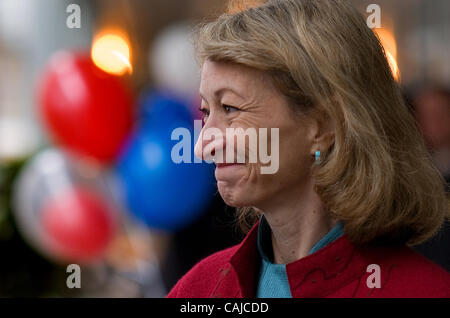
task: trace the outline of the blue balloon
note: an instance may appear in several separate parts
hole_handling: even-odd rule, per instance
[[[216,190],[216,184],[214,178],[214,166],[204,163],[194,163],[193,156],[193,124],[184,112],[186,108],[167,97],[159,97],[155,99],[148,98],[145,104],[145,118],[129,141],[117,165],[117,172],[123,188],[128,208],[134,215],[151,227],[164,230],[173,231],[181,229],[190,224],[203,213],[210,203]],[[180,140],[171,140],[172,130],[182,126],[190,131],[190,142],[191,163],[175,163],[171,158],[172,149]]]
[[[169,125],[183,121],[187,124],[192,124],[193,120],[192,114],[188,109],[188,105],[183,101],[166,92],[161,92],[155,91],[141,96],[141,116],[144,124],[164,124]]]

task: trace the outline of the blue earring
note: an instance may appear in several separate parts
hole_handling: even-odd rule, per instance
[[[316,165],[320,164],[321,158],[320,159],[321,155],[321,151],[316,151],[315,154],[315,163]]]

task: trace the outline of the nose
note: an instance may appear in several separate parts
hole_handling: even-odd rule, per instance
[[[199,137],[196,143],[194,151],[195,156],[203,160],[208,161],[213,161],[216,163],[223,163],[225,159],[224,155],[225,151],[226,144],[225,135],[226,127],[219,122],[213,117],[211,115],[207,122],[200,132]]]
[[[203,160],[208,161],[213,161],[216,163],[223,163],[226,144],[224,135],[220,129],[215,127],[207,127],[205,126],[200,133],[199,137],[195,146],[194,152],[197,157]]]

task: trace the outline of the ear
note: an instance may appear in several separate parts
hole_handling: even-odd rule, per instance
[[[335,125],[334,121],[328,115],[324,114],[317,114],[312,116],[312,126],[313,128],[311,132],[312,142],[312,146],[310,152],[314,156],[315,152],[319,150],[323,153],[328,151],[331,148],[335,141]]]

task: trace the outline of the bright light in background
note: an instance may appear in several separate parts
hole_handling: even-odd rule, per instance
[[[100,36],[96,37],[93,43],[92,48],[91,56],[95,64],[104,71],[116,75],[122,75],[126,72],[132,72],[132,66],[130,62],[130,46],[128,42],[124,37],[114,33],[104,33]]]
[[[395,80],[398,81],[400,78],[400,72],[396,58],[388,51],[386,51],[386,53],[391,70]]]
[[[391,68],[392,74],[397,82],[400,78],[400,71],[398,66],[397,57],[397,44],[392,32],[383,28],[375,29],[375,32],[378,36],[385,50],[388,61]]]

